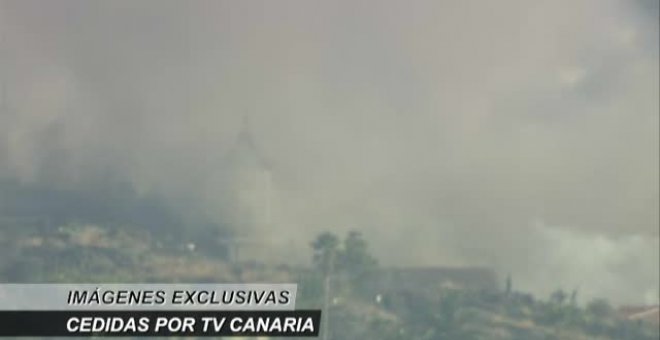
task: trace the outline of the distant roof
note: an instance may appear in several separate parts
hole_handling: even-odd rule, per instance
[[[376,274],[377,278],[375,284],[383,288],[392,288],[396,287],[404,289],[433,288],[449,284],[461,287],[477,289],[496,289],[498,285],[496,273],[492,269],[483,267],[408,267],[404,268],[382,268]]]
[[[629,320],[642,320],[656,324],[660,324],[660,306],[656,305],[657,306],[629,306],[623,307],[619,309],[619,315]]]

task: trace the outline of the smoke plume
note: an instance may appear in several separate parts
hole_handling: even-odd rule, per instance
[[[295,240],[304,252],[308,239],[321,230],[363,229],[384,263],[414,265],[488,265],[509,273],[524,287],[543,294],[557,286],[628,302],[657,301],[658,274],[658,1],[566,0],[543,2],[509,1],[334,1],[330,2],[278,1],[143,0],[93,1],[0,0],[0,75],[4,92],[0,122],[0,176],[70,188],[86,187],[100,182],[127,181],[141,193],[164,196],[176,207],[220,221],[227,191],[225,163],[247,116],[257,151],[267,160],[272,177],[272,216],[261,232]]]

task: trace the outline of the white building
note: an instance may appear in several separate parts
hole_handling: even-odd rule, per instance
[[[272,229],[273,197],[272,171],[270,165],[258,148],[253,137],[247,120],[245,120],[241,129],[237,136],[233,146],[224,159],[223,166],[223,187],[221,211],[223,218],[233,230],[238,237],[228,243],[232,243],[234,256],[238,256],[240,260],[258,260],[262,261],[267,258],[268,249],[273,247],[269,234]]]

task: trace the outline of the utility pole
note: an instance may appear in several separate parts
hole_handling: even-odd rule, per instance
[[[8,82],[9,75],[8,64],[9,66],[7,40],[8,33],[6,32],[8,25],[4,24],[4,14],[1,4],[0,6],[0,135],[7,135],[7,131],[3,131],[2,125],[7,124],[8,122],[10,110]],[[4,140],[0,139],[0,163],[5,163],[9,164],[9,154],[10,156],[9,147],[5,136]],[[7,166],[2,166],[0,170],[1,171],[5,170]]]
[[[0,114],[6,114],[8,110],[9,106],[8,107],[7,79],[9,75],[7,68],[8,61],[6,60],[5,33],[5,27],[0,26]],[[0,9],[0,19],[5,15]],[[0,20],[1,23],[4,20]]]
[[[264,192],[265,226],[269,229],[271,226],[271,217],[272,213],[271,202],[271,187],[272,177],[271,173],[268,169],[263,172],[264,178]]]
[[[326,273],[324,285],[324,300],[323,315],[325,315],[325,322],[323,336],[323,340],[328,340],[330,333],[330,319],[331,297],[331,281],[334,269],[336,253],[336,249],[332,249],[329,255],[327,272]]]

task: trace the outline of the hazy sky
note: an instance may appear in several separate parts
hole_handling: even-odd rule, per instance
[[[174,1],[0,0],[1,76],[7,86],[0,122],[0,175],[73,187],[109,178],[128,180],[145,192],[157,192],[177,202],[191,202],[212,217],[223,194],[221,166],[245,116],[249,117],[256,142],[272,165],[276,198],[273,227],[278,233],[304,241],[320,229],[363,229],[385,263],[427,265],[490,265],[502,273],[511,272],[523,288],[545,294],[560,285],[568,289],[580,286],[586,297],[604,295],[619,301],[658,301],[658,270],[658,116],[658,2],[653,0],[465,1]]]

